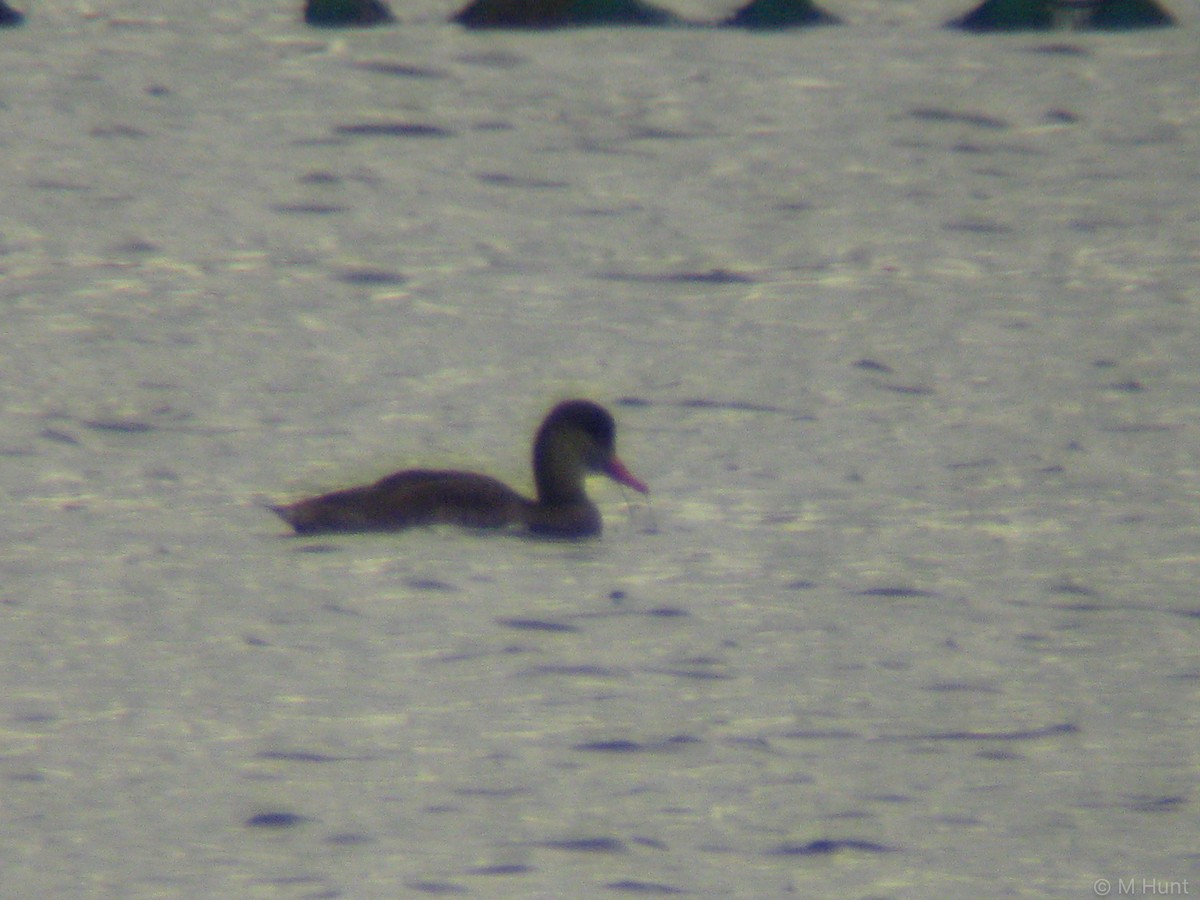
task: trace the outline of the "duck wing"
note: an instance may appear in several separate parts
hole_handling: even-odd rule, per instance
[[[475,528],[493,528],[526,524],[530,502],[498,480],[485,475],[449,470],[405,470],[387,476],[372,484],[340,490],[271,509],[301,534],[335,532],[389,531],[434,524],[452,524]]]

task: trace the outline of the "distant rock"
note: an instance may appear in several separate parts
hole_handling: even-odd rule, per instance
[[[475,0],[454,16],[453,20],[468,28],[519,28],[530,29],[584,26],[655,26],[680,24],[680,20],[669,12],[636,0]]]
[[[956,27],[971,31],[1049,30],[1055,26],[1051,0],[986,0],[982,4],[964,15],[945,23],[950,27]]]
[[[750,3],[740,8],[730,17],[719,24],[723,26],[763,30],[772,30],[835,24],[840,24],[840,19],[823,11],[809,0],[753,0]]]
[[[317,27],[365,27],[393,22],[395,18],[386,4],[381,0],[307,0],[304,13],[305,22],[309,25]]]
[[[1048,30],[1058,28],[1113,30],[1168,26],[1174,24],[1174,18],[1153,0],[986,0],[981,5],[964,15],[948,22],[947,26],[978,32],[1034,30]]]
[[[1167,11],[1151,0],[1102,0],[1095,4],[1085,26],[1094,29],[1115,30],[1150,27],[1163,27],[1175,25],[1175,20]]]
[[[24,15],[20,12],[12,9],[8,7],[4,0],[0,0],[0,27],[10,27],[18,25],[22,23],[24,19]]]

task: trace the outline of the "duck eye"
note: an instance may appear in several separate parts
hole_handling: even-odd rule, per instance
[[[577,444],[580,448],[580,455],[585,465],[590,469],[602,469],[607,465],[610,452],[591,435],[580,431],[577,437]]]

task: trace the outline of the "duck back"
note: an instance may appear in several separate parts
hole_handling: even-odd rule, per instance
[[[272,509],[301,534],[347,531],[394,531],[412,527],[440,524],[451,524],[475,528],[494,528],[526,524],[530,502],[498,480],[485,475],[449,470],[408,470],[389,475],[372,484],[333,492]]]

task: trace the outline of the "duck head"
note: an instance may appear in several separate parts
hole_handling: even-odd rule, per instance
[[[569,400],[559,404],[549,412],[534,438],[533,465],[539,503],[555,505],[585,502],[584,479],[588,472],[600,473],[641,493],[649,493],[648,487],[629,472],[615,453],[615,423],[610,413],[596,403],[585,400]]]

